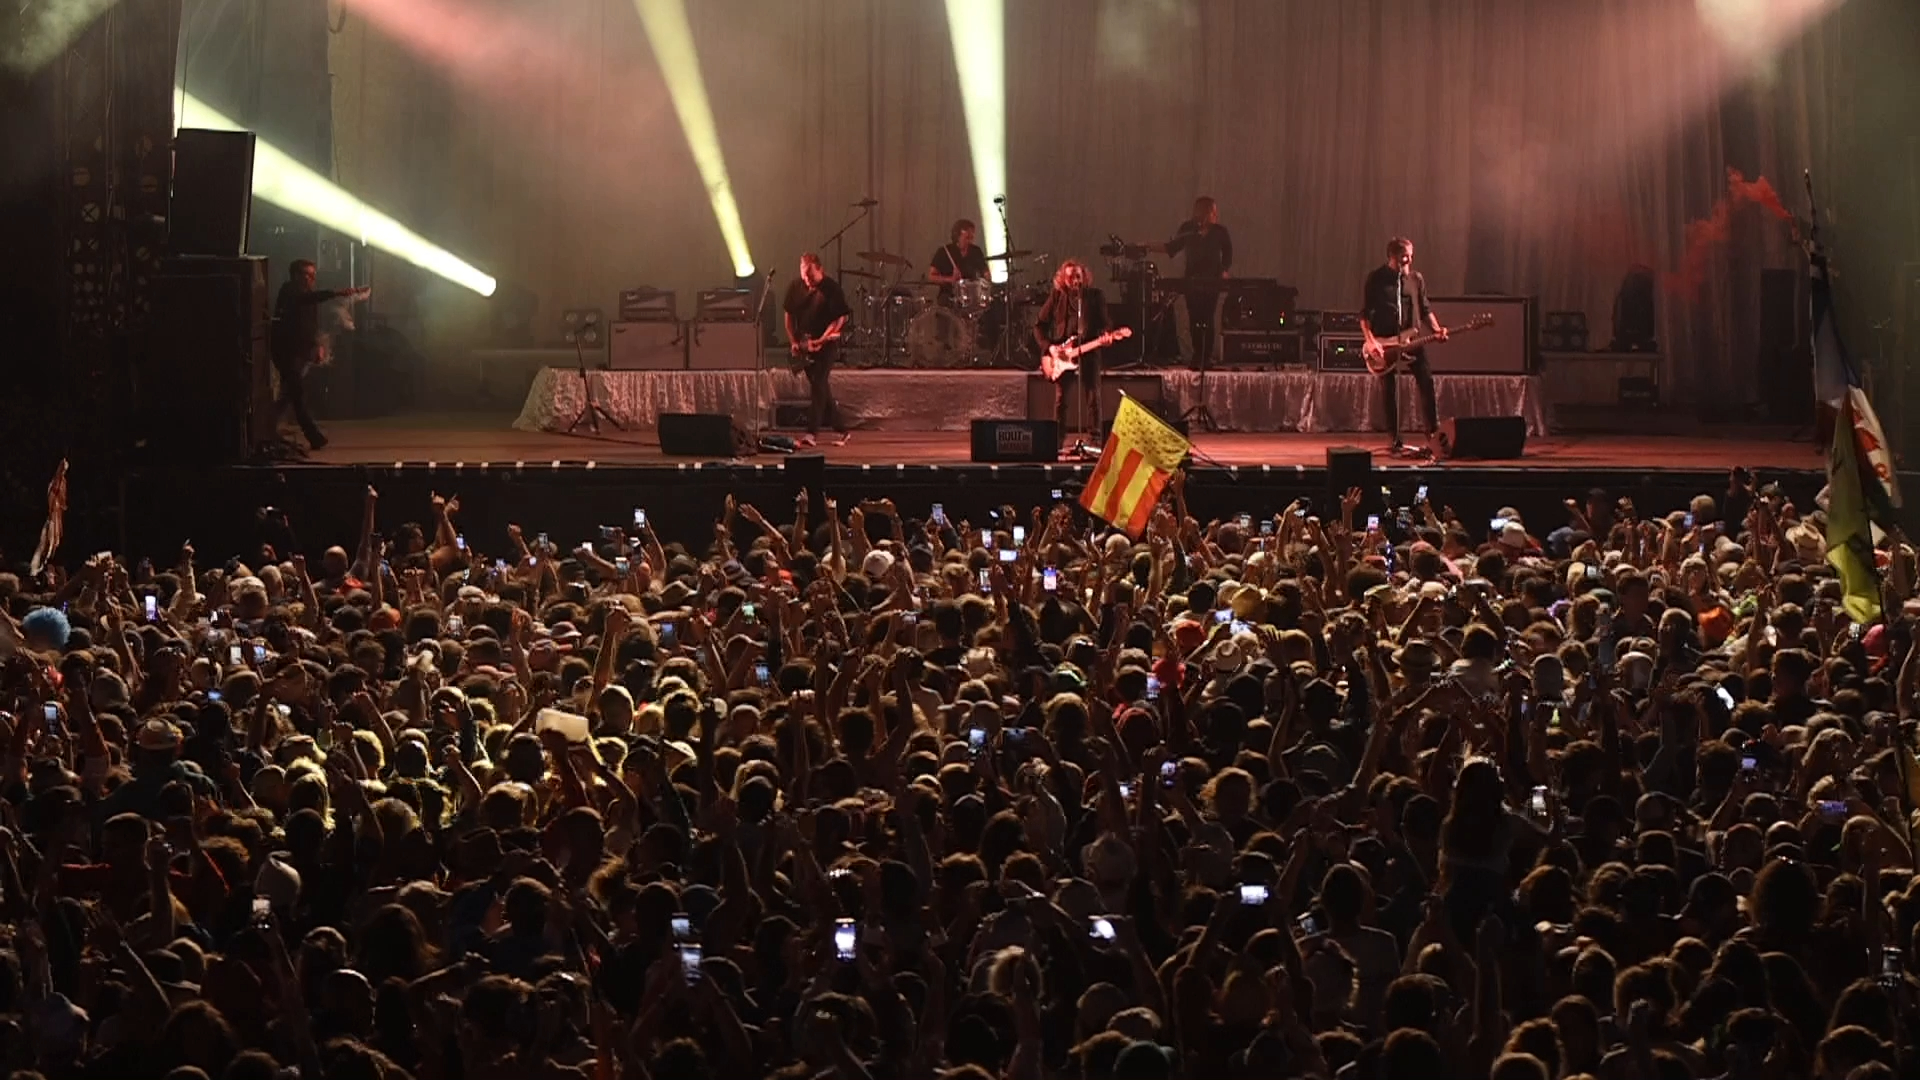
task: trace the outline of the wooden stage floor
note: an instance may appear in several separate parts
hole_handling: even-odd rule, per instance
[[[324,424],[331,444],[311,457],[312,465],[381,466],[423,463],[595,462],[602,465],[667,466],[706,459],[664,456],[653,437],[612,432],[597,438],[517,431],[495,418],[408,417],[366,421],[335,421]],[[1458,463],[1476,469],[1666,472],[1724,472],[1735,464],[1761,471],[1820,471],[1825,461],[1811,442],[1755,437],[1570,434],[1529,439],[1523,459]],[[1199,453],[1224,466],[1324,467],[1327,447],[1353,446],[1374,451],[1375,468],[1448,468],[1449,463],[1408,462],[1386,456],[1386,438],[1378,433],[1344,434],[1199,434],[1194,441]],[[963,466],[971,463],[966,432],[885,432],[857,432],[846,446],[821,448],[830,466],[921,465]],[[762,454],[750,460],[767,463],[780,461],[780,455]]]

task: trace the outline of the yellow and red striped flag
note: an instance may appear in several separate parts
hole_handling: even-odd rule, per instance
[[[1186,437],[1130,397],[1123,396],[1100,459],[1080,498],[1082,507],[1125,531],[1136,539],[1144,532],[1154,507],[1174,470],[1179,468],[1192,446]]]

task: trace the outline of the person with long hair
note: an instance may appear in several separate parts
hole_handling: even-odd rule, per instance
[[[1111,325],[1103,292],[1090,284],[1091,276],[1085,262],[1070,257],[1061,263],[1054,274],[1051,293],[1037,315],[1033,333],[1040,352],[1045,354],[1059,346],[1084,343],[1106,332]],[[1078,369],[1066,372],[1056,382],[1056,419],[1064,430],[1067,421],[1066,404],[1071,393],[1081,397],[1079,416],[1083,430],[1097,433],[1100,424],[1098,394],[1100,358],[1097,351],[1081,355]]]

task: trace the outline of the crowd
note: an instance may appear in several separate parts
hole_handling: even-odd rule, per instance
[[[709,538],[669,545],[637,519],[574,547],[540,535],[462,536],[457,498],[389,515],[372,489],[353,545],[130,566],[105,554],[0,576],[6,778],[0,804],[0,1076],[54,1080],[432,1080],[789,1078],[1008,1080],[1889,1078],[1920,1075],[1912,957],[1920,900],[1912,854],[1913,554],[1895,535],[1883,547],[1883,620],[1852,623],[1823,556],[1822,515],[1735,471],[1726,490],[1656,517],[1595,490],[1555,521],[1464,521],[1424,499],[1371,518],[1362,498],[1204,524],[1189,517],[1178,476],[1143,538],[1110,532],[1067,503],[970,523],[880,502],[798,501],[782,515],[727,501]]]

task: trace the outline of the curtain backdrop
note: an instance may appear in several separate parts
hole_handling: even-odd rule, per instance
[[[1686,0],[1006,0],[1008,215],[1017,246],[1092,259],[1107,235],[1164,240],[1200,193],[1216,196],[1236,249],[1235,275],[1272,277],[1299,287],[1302,307],[1349,309],[1391,234],[1412,236],[1432,290],[1537,294],[1543,310],[1584,309],[1596,349],[1610,337],[1612,298],[1630,263],[1681,268],[1691,222],[1711,216],[1731,166],[1772,179],[1789,205],[1802,213],[1801,168],[1827,178],[1858,149],[1851,75],[1877,53],[1864,0],[1812,22],[1765,62],[1719,44]],[[354,12],[332,39],[337,170],[342,183],[503,280],[538,294],[543,328],[569,306],[613,307],[617,290],[644,283],[679,289],[685,316],[694,290],[729,283],[730,263],[632,0],[468,0],[520,45],[485,62],[429,57]],[[688,0],[689,19],[754,260],[788,280],[798,252],[821,244],[868,194],[881,203],[846,239],[847,266],[870,244],[904,254],[921,268],[955,217],[979,215],[960,94],[942,0]],[[1670,393],[1682,400],[1753,401],[1759,269],[1796,264],[1785,227],[1748,209],[1733,213],[1691,290],[1662,289],[1658,311]],[[478,340],[485,306],[453,289],[375,265],[381,307],[414,313],[431,348]],[[989,250],[1001,250],[1000,223],[983,221]],[[1775,7],[1820,7],[1819,0],[1776,0]]]

